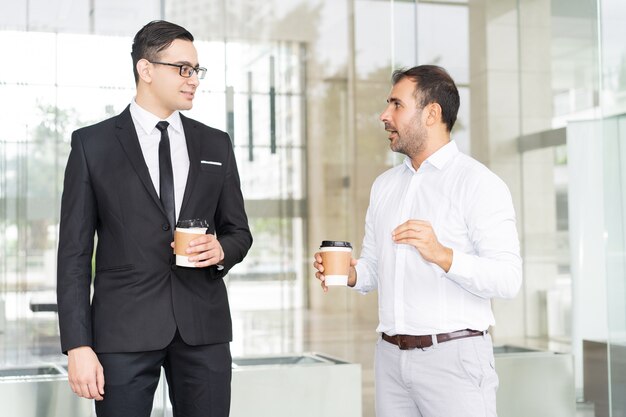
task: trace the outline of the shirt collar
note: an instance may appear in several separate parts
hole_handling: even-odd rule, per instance
[[[430,156],[427,160],[430,164],[434,166],[440,170],[459,152],[457,145],[454,141],[449,141],[448,143],[439,149]]]
[[[450,141],[427,158],[423,163],[427,163],[431,165],[440,170],[459,152],[457,145],[454,141]],[[416,171],[413,167],[411,159],[407,156],[404,161],[405,164],[411,171],[416,172]]]
[[[147,135],[151,134],[156,129],[156,125],[159,121],[163,120],[137,104],[135,98],[133,98],[130,104],[130,111],[133,118]],[[174,130],[178,133],[182,133],[182,123],[179,111],[175,111],[166,119],[165,119]]]

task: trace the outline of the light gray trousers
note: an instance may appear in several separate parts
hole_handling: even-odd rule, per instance
[[[381,339],[377,342],[375,358],[376,411],[376,417],[496,417],[496,392],[498,385],[498,378],[495,370],[492,341],[490,335],[486,335],[459,339],[434,345],[425,349],[400,350],[397,346]]]

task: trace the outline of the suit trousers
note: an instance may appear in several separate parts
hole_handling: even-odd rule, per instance
[[[489,333],[485,335],[454,340],[441,343],[422,349],[401,350],[395,345],[380,339],[377,343],[375,357],[375,369],[376,413],[377,417],[496,417],[496,392],[498,385],[498,378],[495,369],[492,341]]]
[[[126,353],[99,353],[98,357],[103,367],[105,380],[104,399],[96,402],[96,413],[98,417],[150,417],[155,392],[163,366],[169,387],[169,394],[174,417],[228,417],[230,408],[232,360],[228,343],[194,346],[185,344],[178,331],[171,342],[165,349],[155,351]]]

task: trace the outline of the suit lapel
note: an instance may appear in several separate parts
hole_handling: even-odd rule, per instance
[[[166,215],[151,178],[140,146],[135,127],[133,123],[129,108],[128,106],[118,117],[116,125],[117,129],[116,136],[124,150],[134,169],[144,186],[146,190],[156,205],[160,208],[164,215]]]
[[[183,213],[191,195],[198,173],[200,162],[200,156],[201,146],[199,134],[194,121],[182,115],[180,115],[182,123],[189,157],[189,170],[183,199],[179,215]]]

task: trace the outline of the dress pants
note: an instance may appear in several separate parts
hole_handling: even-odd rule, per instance
[[[174,417],[225,417],[229,416],[231,385],[232,361],[229,343],[195,346],[186,345],[177,331],[173,341],[164,349],[155,351],[128,353],[99,353],[98,357],[103,367],[105,380],[104,399],[96,402],[96,413],[98,417],[149,417],[152,409],[154,394],[159,381],[162,366],[165,370]]]
[[[459,339],[437,344],[425,349],[400,350],[397,346],[381,339],[377,342],[375,358],[376,417],[496,417],[496,392],[498,385],[498,378],[495,370],[492,341],[490,335],[486,335]]]

